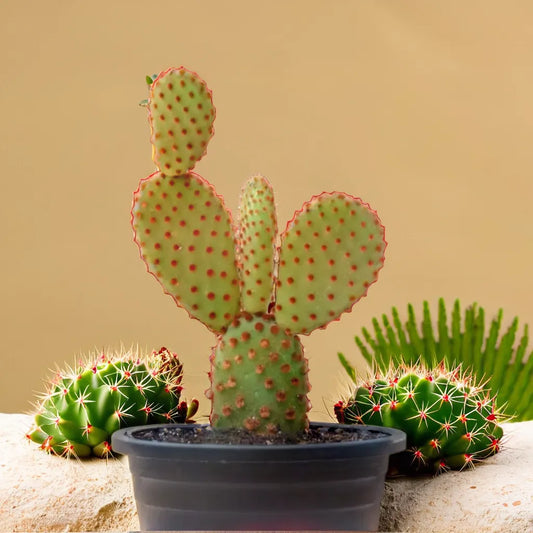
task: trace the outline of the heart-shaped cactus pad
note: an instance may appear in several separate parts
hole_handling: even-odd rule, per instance
[[[369,286],[377,279],[378,272],[383,265],[385,248],[384,229],[374,211],[359,199],[341,192],[333,192],[313,197],[291,220],[281,237],[275,313],[278,324],[294,333],[308,333],[329,323],[351,308],[361,297],[365,296]]]

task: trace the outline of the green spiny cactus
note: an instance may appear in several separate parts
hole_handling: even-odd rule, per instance
[[[245,184],[241,197],[238,223],[233,227],[231,214],[209,183],[192,171],[197,155],[185,165],[168,159],[176,133],[166,131],[167,124],[185,120],[190,114],[189,86],[204,89],[193,94],[195,99],[201,94],[211,102],[211,93],[197,75],[181,67],[162,72],[151,85],[149,103],[156,172],[143,180],[134,195],[132,222],[136,243],[149,271],[180,306],[219,336],[211,358],[210,387],[206,395],[212,400],[211,424],[217,428],[243,428],[262,433],[281,431],[288,434],[297,434],[307,430],[309,410],[307,364],[298,335],[322,328],[352,308],[376,279],[384,260],[384,229],[375,212],[359,199],[343,193],[324,193],[314,197],[296,213],[277,242],[277,225],[272,187],[265,178],[256,175]],[[173,103],[155,125],[155,104],[161,109],[161,98]],[[211,132],[214,107],[206,116],[203,132]],[[176,83],[176,76],[186,77],[186,84]],[[205,148],[206,137],[201,137],[200,148]]]
[[[442,366],[430,371],[419,365],[411,367],[404,366],[392,367],[385,375],[380,374],[358,386],[347,401],[339,401],[335,406],[335,413],[339,422],[387,426],[403,430],[407,436],[407,451],[391,456],[389,474],[413,474],[440,473],[450,469],[464,469],[500,451],[503,430],[498,424],[502,417],[495,408],[495,400],[467,376],[462,375],[459,368],[447,373]]]
[[[182,374],[182,366],[176,354],[162,348],[146,359],[135,353],[111,355],[107,354],[94,355],[78,368],[59,372],[39,404],[34,426],[27,434],[28,439],[40,444],[41,449],[57,455],[83,457],[91,456],[108,457],[112,451],[110,444],[112,433],[122,427],[151,423],[184,422],[193,416],[199,404],[195,399],[189,405],[180,401]]]
[[[455,301],[452,313],[448,315],[443,298],[438,303],[438,321],[434,327],[428,302],[423,303],[423,319],[418,323],[413,306],[408,304],[408,319],[402,324],[397,308],[393,306],[391,316],[382,315],[381,322],[375,317],[372,322],[373,332],[364,327],[361,336],[356,336],[355,341],[368,364],[383,373],[387,372],[390,365],[397,366],[403,363],[410,365],[420,362],[429,368],[443,361],[448,369],[460,365],[473,376],[476,381],[485,383],[487,390],[497,394],[498,406],[515,420],[529,420],[533,418],[533,352],[528,352],[528,325],[524,326],[522,334],[518,335],[518,317],[514,318],[505,332],[501,334],[503,313],[501,309],[488,327],[485,318],[485,310],[474,303],[462,313],[459,300]]]

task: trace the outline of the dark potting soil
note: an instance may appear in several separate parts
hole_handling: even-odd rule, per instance
[[[227,430],[213,430],[210,426],[192,425],[184,428],[170,425],[166,427],[159,427],[136,431],[132,434],[136,439],[188,444],[219,444],[242,445],[264,445],[319,444],[348,441],[370,440],[387,436],[386,433],[368,429],[363,426],[356,426],[357,430],[334,427],[319,426],[311,427],[306,433],[296,436],[289,436],[280,432],[267,435],[258,435],[248,431],[235,429]]]

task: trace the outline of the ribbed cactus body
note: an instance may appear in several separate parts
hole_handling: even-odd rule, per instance
[[[302,346],[298,337],[283,329],[275,321],[274,316],[270,315],[244,313],[233,320],[226,333],[221,337],[212,357],[211,388],[208,394],[213,399],[211,419],[213,427],[218,428],[241,427],[263,433],[274,433],[280,430],[286,434],[295,434],[303,432],[308,427],[307,414],[310,407],[307,397],[309,386],[307,378],[308,369]]]
[[[390,313],[374,318],[371,327],[365,327],[354,339],[361,353],[369,365],[385,373],[390,365],[422,363],[430,367],[442,361],[450,368],[460,364],[478,379],[483,380],[488,391],[497,393],[498,406],[516,421],[533,419],[533,350],[529,346],[529,327],[525,323],[520,333],[518,317],[511,318],[506,326],[502,308],[490,319],[485,309],[475,302],[463,309],[460,300],[455,300],[452,311],[448,313],[445,301],[442,297],[438,302],[438,314],[434,319],[428,301],[423,302],[421,317],[417,314],[413,305],[408,303],[406,318],[402,319],[398,308],[393,307]]]
[[[339,402],[335,407],[338,420],[344,423],[357,423],[398,428],[406,432],[408,450],[391,458],[391,469],[402,473],[435,473],[449,469],[462,469],[499,451],[503,430],[498,424],[500,417],[494,407],[494,401],[457,371],[449,372],[439,369],[431,372],[418,369],[401,369],[390,373],[383,378],[377,378],[358,387],[348,402]]]
[[[122,427],[151,423],[184,422],[189,414],[185,402],[180,404],[182,366],[176,355],[163,348],[149,359],[128,355],[112,356],[102,355],[74,371],[59,374],[41,403],[39,410],[35,417],[35,426],[27,435],[29,439],[40,444],[43,450],[60,455],[74,455],[80,457],[94,456],[105,457],[111,452],[111,433]]]

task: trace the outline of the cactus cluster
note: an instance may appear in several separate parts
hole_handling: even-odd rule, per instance
[[[206,394],[212,400],[211,423],[215,428],[244,428],[261,433],[280,431],[290,434],[302,433],[308,426],[308,367],[298,335],[308,334],[338,318],[364,296],[383,265],[385,248],[384,229],[374,211],[359,199],[341,192],[323,193],[312,198],[295,215],[278,238],[274,197],[271,185],[263,176],[254,176],[244,185],[236,223],[211,184],[192,170],[204,153],[213,132],[214,109],[211,92],[197,74],[181,67],[165,70],[151,82],[148,102],[153,158],[158,170],[142,181],[134,194],[132,221],[136,242],[149,271],[178,305],[217,335],[217,343],[211,355],[210,387]]]
[[[358,386],[347,401],[339,401],[334,407],[338,422],[394,427],[403,430],[407,436],[407,450],[391,456],[389,474],[411,474],[439,473],[452,469],[463,469],[498,452],[500,448],[503,431],[499,423],[502,418],[495,406],[495,400],[458,368],[447,372],[442,364],[433,370],[427,370],[422,365],[390,367],[386,374],[380,374]]]
[[[77,368],[58,372],[39,405],[34,427],[28,432],[27,438],[39,444],[41,449],[57,455],[83,457],[91,456],[108,457],[111,453],[111,434],[119,428],[150,423],[185,422],[196,413],[198,402],[193,400],[189,406],[180,400],[182,376],[182,366],[176,354],[162,348],[147,358],[133,352],[117,354],[95,354]]]

